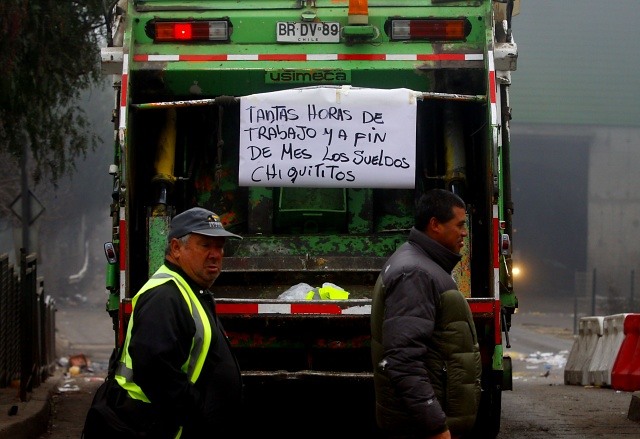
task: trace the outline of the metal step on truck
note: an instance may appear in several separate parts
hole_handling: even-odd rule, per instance
[[[113,187],[111,207],[113,238],[107,245],[107,310],[113,319],[116,345],[122,343],[132,297],[163,261],[168,225],[174,215],[196,205],[219,213],[226,228],[245,238],[226,242],[223,272],[213,286],[218,312],[238,356],[246,387],[247,424],[238,428],[300,437],[299,425],[305,425],[305,438],[339,431],[348,437],[374,437],[375,430],[369,319],[372,289],[383,263],[406,238],[413,223],[414,201],[426,190],[443,187],[460,195],[467,204],[469,236],[454,275],[473,312],[482,353],[482,398],[476,437],[495,437],[500,429],[501,392],[511,388],[511,362],[505,352],[512,315],[517,307],[511,270],[512,202],[510,184],[509,90],[518,55],[512,32],[512,17],[519,12],[519,0],[121,0],[113,7],[111,40],[102,50],[103,72],[113,75],[115,93]]]

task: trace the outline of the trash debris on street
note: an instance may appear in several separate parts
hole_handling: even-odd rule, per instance
[[[57,390],[60,392],[76,392],[80,390],[79,386],[76,384],[74,379],[66,379],[62,386],[59,386]]]

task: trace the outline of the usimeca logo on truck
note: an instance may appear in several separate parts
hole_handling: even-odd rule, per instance
[[[320,69],[311,71],[297,70],[293,71],[289,70],[279,70],[267,71],[265,77],[265,83],[293,83],[300,84],[304,83],[319,84],[342,84],[347,83],[350,79],[349,73],[342,70],[324,70]]]

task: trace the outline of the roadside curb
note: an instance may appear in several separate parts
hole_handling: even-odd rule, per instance
[[[56,369],[53,374],[29,394],[27,402],[18,401],[17,390],[12,388],[0,389],[2,396],[0,400],[0,439],[33,439],[39,437],[47,431],[51,412],[51,398],[63,376],[62,370]],[[14,415],[9,415],[10,411],[14,411],[18,408]]]

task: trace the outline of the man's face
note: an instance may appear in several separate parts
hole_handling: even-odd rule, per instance
[[[464,245],[464,238],[469,235],[466,226],[466,213],[465,209],[458,207],[454,207],[453,210],[454,215],[453,218],[446,222],[442,223],[432,218],[429,228],[431,232],[428,235],[454,253],[460,253],[460,252]]]
[[[213,237],[196,234],[191,234],[187,240],[186,245],[176,239],[172,240],[171,247],[171,255],[177,265],[181,267],[188,276],[202,287],[206,289],[210,287],[220,274],[224,252],[223,248],[225,241],[225,237]]]

